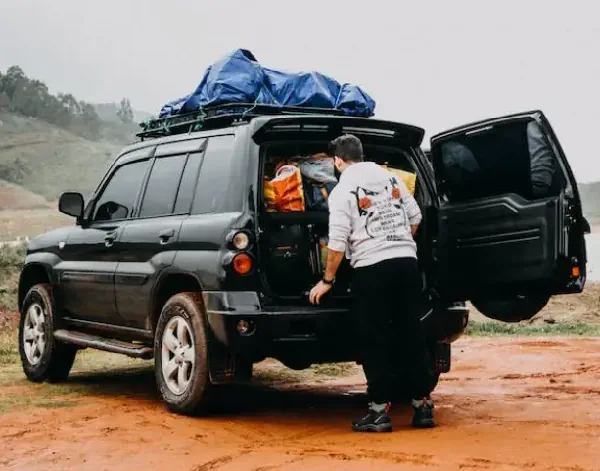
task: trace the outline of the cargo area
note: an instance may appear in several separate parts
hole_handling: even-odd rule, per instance
[[[309,289],[322,278],[325,268],[327,254],[328,216],[327,198],[329,193],[334,189],[339,176],[333,169],[333,159],[328,153],[328,140],[307,140],[290,139],[266,143],[261,147],[260,208],[259,222],[262,232],[260,247],[263,281],[266,291],[280,302],[307,303]],[[365,159],[383,165],[403,178],[409,189],[415,191],[415,198],[421,204],[423,188],[419,188],[409,149],[363,142]],[[323,301],[324,305],[347,298],[351,293],[351,265],[346,257],[338,270],[334,287],[330,295]]]

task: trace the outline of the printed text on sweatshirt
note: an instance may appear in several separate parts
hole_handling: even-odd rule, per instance
[[[411,231],[411,225],[418,225],[421,220],[421,212],[418,205],[402,180],[384,168],[372,162],[362,162],[351,165],[343,171],[338,184],[330,194],[328,202],[330,214],[329,219],[329,239],[328,248],[340,252],[345,252],[350,259],[352,267],[368,266],[390,258],[416,257],[417,252]]]

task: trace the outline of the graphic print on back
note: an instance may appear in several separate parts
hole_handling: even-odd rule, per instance
[[[401,193],[396,178],[393,176],[390,180],[390,184],[378,191],[365,188],[359,186],[351,193],[355,195],[357,204],[357,209],[361,218],[364,218],[365,230],[368,236],[372,238],[379,237],[383,237],[387,241],[399,241],[404,240],[409,236],[410,226],[409,220],[401,197]]]

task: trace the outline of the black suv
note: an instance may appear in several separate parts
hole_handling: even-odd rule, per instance
[[[44,234],[30,241],[19,284],[20,352],[25,375],[32,381],[65,381],[78,349],[89,347],[155,361],[156,378],[161,395],[172,410],[190,414],[211,404],[219,385],[250,379],[253,364],[270,356],[297,370],[321,362],[359,361],[351,313],[351,267],[341,266],[334,288],[319,307],[308,304],[308,290],[321,277],[317,264],[320,237],[327,234],[328,213],[316,211],[278,213],[266,211],[263,181],[273,160],[325,151],[330,140],[346,132],[360,137],[368,160],[417,173],[415,196],[423,211],[423,221],[416,236],[424,285],[422,322],[432,350],[432,380],[450,369],[450,344],[460,336],[468,321],[467,299],[488,317],[512,322],[531,318],[545,305],[551,295],[582,292],[585,283],[586,261],[584,233],[590,230],[583,216],[577,185],[559,142],[541,111],[527,112],[468,125],[434,136],[428,154],[421,149],[423,129],[384,120],[343,117],[324,110],[261,110],[254,106],[235,114],[207,113],[165,119],[139,133],[140,141],[122,150],[86,204],[79,193],[63,193],[59,203],[60,211],[76,218],[76,225]],[[551,180],[542,194],[532,192],[537,149],[532,150],[529,129],[533,124],[540,131]],[[402,395],[403,372],[399,371],[398,394]],[[398,309],[403,309],[399,292]]]

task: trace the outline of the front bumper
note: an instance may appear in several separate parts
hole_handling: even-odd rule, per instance
[[[279,353],[296,352],[300,349],[310,350],[319,359],[311,361],[331,361],[354,360],[357,354],[356,334],[351,310],[346,307],[287,306],[261,307],[257,292],[204,292],[204,299],[209,327],[214,337],[234,353],[248,353],[258,357],[273,356],[277,357]],[[426,335],[431,343],[451,343],[463,333],[468,320],[468,309],[463,305],[455,305],[446,309],[432,311],[423,317],[422,322]],[[246,331],[239,330],[241,321]]]

